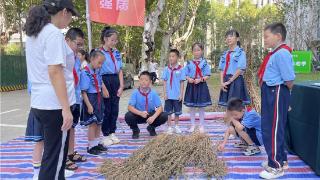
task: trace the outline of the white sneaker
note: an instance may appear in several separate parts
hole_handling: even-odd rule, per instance
[[[65,176],[66,178],[70,177],[75,174],[75,172],[70,170],[66,170],[65,168]]]
[[[38,169],[34,169],[33,175],[34,173],[33,177],[33,180],[38,180],[39,176],[40,168],[36,168]]]
[[[284,170],[281,168],[277,169],[269,167],[267,169],[262,171],[263,172],[260,172],[259,176],[264,179],[274,179],[278,178],[282,176],[284,176]]]
[[[34,174],[33,176],[33,180],[38,180],[39,176],[39,174]]]
[[[230,134],[228,138],[230,140],[234,140],[235,138],[236,137],[232,134]]]
[[[283,170],[288,170],[289,168],[288,162],[286,161],[283,162],[283,168],[282,166]],[[263,161],[265,162],[262,162],[261,166],[265,169],[266,169],[270,166],[268,166],[268,161]]]
[[[182,132],[178,125],[176,125],[175,128],[175,133],[179,134],[183,133]]]
[[[205,129],[204,126],[200,126],[199,129],[200,134],[201,133],[205,133]]]
[[[188,131],[189,133],[193,133],[195,130],[195,126],[193,124]]]
[[[109,146],[113,144],[113,141],[110,136],[111,135],[107,136],[103,137],[103,138],[101,142],[102,145],[106,147],[107,146]]]
[[[165,133],[169,134],[173,134],[174,130],[172,127],[168,127],[167,132]]]
[[[113,144],[117,144],[121,142],[120,141],[113,132],[110,136],[110,138],[113,142]]]
[[[283,168],[282,166],[283,170],[288,170],[289,168],[289,166],[288,161],[284,161],[283,164]]]
[[[253,145],[249,145],[245,150],[243,153],[244,155],[249,156],[261,153],[261,152],[258,146]]]

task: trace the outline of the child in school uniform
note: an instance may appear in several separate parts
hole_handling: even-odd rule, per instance
[[[35,144],[33,150],[32,160],[33,168],[33,175],[34,173],[33,179],[38,179],[40,169],[41,165],[42,156],[44,144],[43,143],[43,129],[41,124],[36,118],[32,111],[30,110],[28,118],[26,131],[25,136],[25,141],[28,141],[35,142]],[[31,95],[31,86],[32,86],[30,81],[28,81],[28,85],[27,86],[29,95]]]
[[[211,74],[210,66],[206,60],[203,56],[204,46],[200,43],[196,43],[192,45],[192,50],[194,59],[188,62],[185,68],[185,72],[187,81],[188,81],[185,94],[184,103],[187,107],[190,107],[191,128],[190,127],[189,132],[193,132],[195,129],[195,118],[196,108],[198,108],[200,121],[200,125],[199,129],[201,133],[205,133],[204,125],[205,107],[212,105],[211,99],[208,87],[206,82],[209,78]]]
[[[82,30],[78,28],[70,28],[67,32],[65,37],[66,47],[66,55],[67,63],[73,63],[74,65],[72,72],[73,75],[75,92],[76,102],[75,104],[71,106],[71,110],[73,117],[73,124],[71,130],[70,128],[69,137],[69,141],[68,154],[66,162],[66,169],[75,171],[78,167],[75,163],[78,162],[84,162],[87,160],[85,156],[81,155],[76,151],[75,150],[75,128],[79,121],[80,113],[81,96],[80,83],[80,73],[81,63],[79,59],[77,58],[76,53],[83,47],[84,43],[84,34]]]
[[[248,156],[257,154],[261,153],[259,148],[263,143],[262,139],[261,126],[261,118],[259,114],[253,109],[249,107],[245,107],[245,106],[242,100],[238,98],[234,98],[229,100],[227,107],[227,110],[230,115],[229,122],[230,124],[228,128],[225,133],[223,142],[218,146],[218,150],[223,151],[229,137],[232,134],[236,136],[240,136],[242,142],[235,144],[235,147],[244,147],[245,149],[243,153]]]
[[[290,92],[293,86],[293,82],[295,78],[292,55],[291,54],[291,48],[287,46],[284,42],[286,38],[286,27],[281,23],[274,23],[267,26],[264,30],[264,43],[266,48],[271,48],[272,50],[264,59],[258,72],[259,82],[261,86],[261,104],[262,126],[262,132],[264,145],[268,156],[268,161],[262,163],[264,170],[260,174],[260,178],[271,179],[280,177],[284,175],[284,169],[288,169],[287,162],[287,155],[285,151],[285,141],[284,137],[289,106],[290,96]]]
[[[89,59],[89,54],[84,50],[82,49],[78,51],[77,56],[79,59],[81,63],[81,70],[88,65]]]
[[[240,98],[246,105],[250,103],[250,99],[247,90],[243,75],[246,68],[246,55],[243,49],[240,48],[239,33],[235,30],[228,30],[225,36],[227,44],[229,48],[228,50],[224,52],[220,59],[219,66],[221,87],[219,100],[218,104],[222,106],[227,106],[228,99],[235,98]]]
[[[150,73],[147,71],[143,71],[139,77],[139,81],[140,85],[138,89],[134,90],[129,101],[128,111],[125,115],[125,120],[128,125],[133,131],[132,138],[137,139],[139,138],[140,130],[138,124],[148,123],[147,130],[152,137],[157,135],[155,129],[166,122],[168,118],[167,114],[163,112],[163,110],[160,98],[156,91],[150,88],[152,82]]]
[[[105,56],[105,60],[103,64],[100,72],[102,76],[103,82],[107,89],[108,96],[104,100],[104,105],[109,108],[105,108],[103,124],[102,125],[102,132],[104,137],[101,142],[105,147],[110,145],[119,143],[121,141],[115,136],[116,128],[116,123],[118,118],[119,110],[119,104],[120,98],[123,92],[124,84],[123,74],[122,67],[122,60],[120,52],[115,48],[118,42],[118,32],[114,29],[110,27],[105,27],[101,33],[101,41],[103,45],[100,49]]]
[[[90,53],[90,62],[81,72],[80,87],[82,92],[83,102],[82,110],[81,115],[81,122],[80,120],[81,125],[88,126],[88,144],[87,153],[93,155],[98,155],[104,152],[108,149],[101,144],[100,145],[100,140],[101,126],[103,118],[104,105],[102,101],[102,92],[104,97],[106,95],[105,93],[106,89],[103,83],[100,75],[99,68],[101,68],[102,64],[105,59],[104,54],[99,50],[92,50]]]
[[[170,135],[174,132],[178,134],[182,132],[179,127],[178,125],[179,119],[179,115],[183,114],[182,113],[182,103],[183,99],[184,89],[185,74],[183,68],[178,63],[178,59],[180,56],[179,51],[176,49],[171,49],[169,55],[169,65],[164,69],[163,73],[162,78],[164,81],[164,94],[165,104],[164,111],[169,114],[168,115],[168,126],[169,126],[167,131]],[[171,115],[174,114],[175,125],[173,129],[172,127],[171,122]]]

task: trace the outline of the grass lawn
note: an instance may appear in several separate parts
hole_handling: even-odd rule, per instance
[[[320,72],[314,72],[316,73],[302,74],[296,74],[296,80],[294,81],[298,82],[307,81],[309,80],[314,81],[319,81],[320,79]]]

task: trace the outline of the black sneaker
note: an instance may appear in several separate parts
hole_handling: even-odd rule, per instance
[[[108,148],[102,145],[103,144],[98,144],[97,147],[97,149],[101,151],[101,152],[105,152],[108,151]]]
[[[148,132],[149,132],[150,136],[156,136],[157,134],[154,127],[153,127],[149,125],[147,128]]]
[[[96,156],[101,154],[101,152],[98,147],[99,146],[95,146],[91,148],[89,148],[91,149],[87,148],[87,152],[88,154]]]
[[[139,139],[139,135],[140,131],[138,128],[137,130],[133,130],[132,139]]]

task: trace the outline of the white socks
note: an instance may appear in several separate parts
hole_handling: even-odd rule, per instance
[[[193,126],[195,126],[195,108],[190,108],[190,112],[191,124]]]
[[[39,175],[40,168],[41,166],[41,162],[33,162],[33,171],[34,177],[38,177]]]
[[[200,126],[204,126],[205,109],[204,107],[200,107],[202,108],[199,108],[199,112]],[[195,126],[195,120],[196,108],[190,108],[190,113],[191,125],[194,126]]]
[[[100,138],[96,138],[95,141],[96,146],[99,145],[99,144],[101,140]]]
[[[89,145],[89,147],[90,149],[98,145],[99,144],[99,140],[97,139],[96,139],[92,141],[88,141]]]
[[[204,118],[205,114],[205,110],[202,106],[202,108],[199,108],[199,112],[200,126],[204,126]]]

